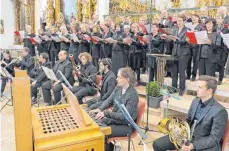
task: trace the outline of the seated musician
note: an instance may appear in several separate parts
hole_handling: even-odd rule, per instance
[[[46,104],[47,105],[51,105],[51,89],[53,90],[54,98],[54,104],[57,104],[61,99],[61,92],[63,88],[62,87],[61,83],[65,82],[61,75],[58,71],[58,70],[62,72],[62,73],[70,84],[73,85],[74,81],[74,79],[72,73],[72,66],[71,62],[67,59],[68,54],[66,51],[62,50],[61,50],[58,55],[59,60],[56,63],[53,68],[53,71],[56,76],[56,77],[58,80],[57,81],[53,81],[49,80],[43,83],[42,86],[42,90],[44,101]]]
[[[50,62],[48,62],[49,60],[49,55],[46,53],[41,53],[39,57],[39,61],[40,65],[35,67],[31,72],[32,77],[34,80],[31,84],[31,90],[32,104],[36,104],[37,100],[37,89],[39,86],[40,88],[42,84],[48,80],[48,79],[45,74],[42,68],[40,67],[42,66],[47,67],[51,69],[51,65],[52,66]]]
[[[81,62],[80,71],[78,72],[78,76],[79,86],[76,86],[72,88],[72,92],[74,93],[78,100],[80,104],[83,104],[83,100],[82,102],[83,97],[87,96],[91,96],[97,93],[97,91],[95,87],[96,85],[96,77],[97,73],[98,73],[96,68],[92,63],[92,58],[90,54],[86,52],[84,52],[79,55],[79,58]]]
[[[188,112],[187,123],[192,127],[194,123],[194,120],[197,120],[196,125],[194,129],[194,133],[193,137],[189,146],[183,144],[181,148],[182,151],[221,151],[222,142],[222,138],[224,135],[227,122],[228,118],[228,114],[225,108],[215,100],[213,96],[215,91],[217,87],[217,82],[216,78],[207,75],[199,76],[199,79],[197,83],[198,87],[197,92],[197,98],[194,99]],[[159,151],[174,150],[175,148],[168,135],[160,138],[154,141],[153,145],[154,151]]]
[[[137,112],[138,102],[139,98],[138,93],[134,87],[135,82],[136,80],[134,71],[133,71],[129,68],[122,68],[118,71],[117,80],[117,86],[113,92],[103,103],[98,109],[93,110],[88,114],[92,114],[97,113],[96,117],[94,118],[99,119],[101,119],[103,123],[110,126],[112,130],[112,134],[108,137],[115,137],[128,136],[126,135],[130,133],[130,128],[123,114],[119,109],[118,105],[114,102],[114,98],[115,98],[122,104],[124,104],[127,110],[131,116],[133,120],[136,120],[138,111]],[[112,151],[114,147],[115,146],[111,143],[106,145],[106,151]],[[114,107],[112,111],[106,110],[111,104]]]
[[[22,59],[20,56],[19,58],[19,62],[16,63],[17,68],[18,67],[20,67],[21,70],[27,70],[27,73],[30,78],[31,76],[31,72],[34,67],[35,61],[34,62],[34,58],[35,57],[31,56],[30,49],[26,47],[24,47],[21,51]]]
[[[112,64],[111,59],[107,58],[104,58],[99,62],[100,72],[101,73],[103,74],[102,79],[102,83],[100,95],[99,97],[96,97],[90,100],[86,103],[90,109],[95,109],[99,107],[111,94],[115,88],[116,84],[116,77],[112,71],[111,72]]]
[[[11,74],[11,76],[14,76],[14,67],[13,69],[14,64],[12,63],[12,59],[9,51],[7,50],[3,52],[3,58],[0,62],[1,67],[6,68],[7,71],[9,71],[7,72]],[[1,76],[0,78],[2,82],[1,83],[1,88],[0,97],[4,96],[3,95],[4,89],[5,91],[6,84],[9,78],[7,77]]]

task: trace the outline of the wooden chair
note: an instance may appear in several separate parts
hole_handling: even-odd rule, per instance
[[[225,130],[225,134],[223,138],[222,151],[225,151],[226,146],[229,140],[229,120],[228,118],[227,125]]]
[[[136,123],[139,127],[140,126],[143,114],[144,114],[145,106],[145,102],[141,100],[139,100],[138,105],[138,114]],[[117,141],[124,141],[128,140],[128,136],[124,136],[126,137],[113,137],[108,139],[107,142],[108,143],[112,143],[110,142],[114,141],[115,145]],[[137,130],[136,130],[131,134],[130,138],[134,138],[137,136]],[[132,139],[131,140],[131,141],[134,151],[135,151],[135,149]]]

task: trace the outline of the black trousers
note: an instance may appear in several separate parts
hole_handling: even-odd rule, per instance
[[[31,86],[31,97],[34,98],[32,97],[37,98],[37,91],[38,87],[41,87],[41,83],[37,82],[36,83],[34,86]]]
[[[6,77],[0,77],[1,81],[2,81],[1,86],[1,93],[3,93],[5,89],[7,81],[8,81],[8,78]]]
[[[96,97],[92,99],[87,101],[86,103],[91,110],[96,109],[102,105],[103,101],[99,100],[101,99],[100,95],[99,97]]]
[[[150,81],[156,81],[156,77],[157,71],[156,70],[158,69],[150,67],[149,70],[150,70],[149,75],[149,76]]]
[[[158,139],[156,139],[153,143],[153,147],[154,151],[161,151],[174,150],[176,149],[173,143],[171,143],[168,135],[162,137]]]
[[[134,130],[132,129],[127,125],[112,125],[110,126],[112,131],[111,133],[112,134],[107,137],[107,138],[116,137],[123,137],[128,135]],[[114,146],[113,143],[111,143],[107,144],[107,140],[105,140],[106,147],[106,151],[112,151],[114,150]]]
[[[93,64],[97,69],[98,71],[99,69],[99,65],[98,61],[99,63],[99,58],[93,58]]]
[[[197,56],[198,50],[194,48],[189,49],[191,50],[190,53],[191,51],[191,56],[188,63],[187,72],[187,77],[191,77],[192,74],[192,77],[196,77],[198,66]],[[193,62],[193,69],[191,66]]]
[[[75,86],[77,87],[73,87],[71,90],[75,95],[77,97],[79,104],[83,104],[83,100],[82,102],[83,97],[87,96],[91,96],[95,94],[96,94],[97,91],[95,91],[97,90],[93,88],[89,86],[90,87],[79,86]]]
[[[61,84],[57,84],[56,86],[52,87],[53,82],[52,84],[50,80],[45,82],[44,82],[41,87],[42,87],[43,99],[44,97],[44,102],[50,104],[51,106],[51,89],[53,90],[54,98],[54,104],[57,104],[61,99],[61,92],[63,89]]]
[[[178,72],[179,74],[179,87],[180,91],[184,91],[185,90],[185,86],[186,76],[185,72],[187,68],[189,59],[191,57],[188,55],[184,56],[180,56],[178,59],[178,62],[176,59],[172,67],[172,86],[176,88],[177,88],[178,76]]]
[[[211,63],[208,58],[200,58],[199,63],[199,75],[204,75],[215,76],[216,69],[216,65],[215,63]]]
[[[58,58],[58,52],[56,51],[50,51],[50,59],[52,63],[52,67],[54,67],[55,63],[56,60],[57,62]]]

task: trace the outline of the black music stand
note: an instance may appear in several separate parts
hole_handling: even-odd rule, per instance
[[[147,56],[149,57],[151,56],[156,57],[157,69],[156,73],[157,71],[156,81],[161,84],[160,85],[162,88],[164,85],[164,77],[165,69],[166,61],[169,60],[176,60],[178,59],[173,56],[164,54],[154,54],[148,53]],[[149,130],[148,124],[149,120],[149,93],[147,93],[147,118],[145,130],[146,134]],[[150,79],[149,77],[148,83],[150,83]],[[150,73],[150,67],[149,69],[149,75]],[[161,51],[159,50],[158,50],[159,52]]]
[[[9,79],[10,81],[10,97],[8,97],[3,94],[3,96],[1,96],[7,100],[7,101],[2,107],[0,111],[1,112],[7,105],[12,106],[13,106],[13,101],[12,86],[12,82],[13,78],[6,69],[7,68],[0,67],[0,75],[1,75]],[[8,103],[11,102],[11,104]]]

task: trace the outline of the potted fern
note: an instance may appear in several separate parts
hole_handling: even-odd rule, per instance
[[[161,89],[159,83],[152,81],[148,84],[147,83],[146,90],[147,94],[149,94],[149,107],[154,108],[156,109],[160,107],[160,103],[163,99],[163,95],[161,95],[160,90]]]

